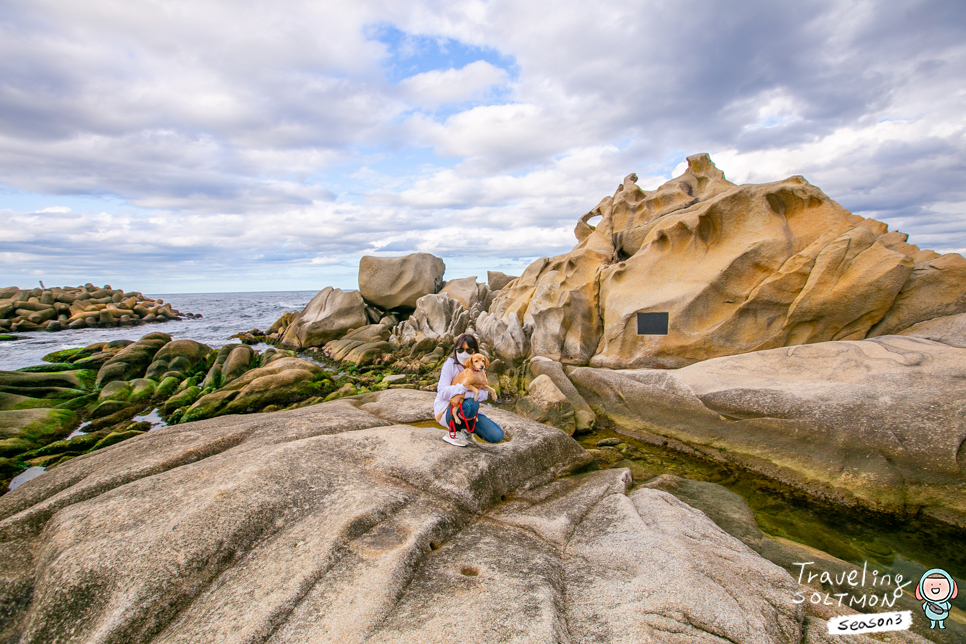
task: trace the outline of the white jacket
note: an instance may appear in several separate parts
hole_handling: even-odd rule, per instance
[[[434,401],[434,417],[439,417],[449,406],[449,402],[452,397],[459,394],[466,394],[469,390],[461,384],[451,384],[454,377],[465,368],[456,362],[451,356],[446,361],[442,367],[439,381],[437,387],[437,395]],[[489,393],[485,390],[480,390],[476,399],[480,402],[487,400]],[[440,424],[446,427],[443,418],[440,418]]]

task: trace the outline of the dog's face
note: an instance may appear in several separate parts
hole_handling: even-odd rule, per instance
[[[485,355],[477,353],[471,356],[468,361],[470,368],[476,371],[485,370],[489,365],[489,360]]]

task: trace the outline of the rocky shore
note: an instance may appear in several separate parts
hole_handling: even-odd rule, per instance
[[[854,216],[799,177],[760,186],[734,186],[705,155],[695,155],[686,173],[653,192],[637,188],[633,174],[578,222],[572,252],[536,261],[519,278],[498,273],[445,281],[443,260],[424,253],[394,258],[365,257],[360,264],[358,292],[325,287],[304,307],[219,349],[158,333],[50,354],[42,365],[0,374],[0,485],[30,466],[47,472],[0,497],[0,641],[143,642],[304,641],[764,642],[872,644],[870,636],[831,637],[827,619],[885,608],[811,600],[837,592],[890,596],[892,610],[920,610],[908,589],[895,591],[895,573],[915,574],[918,565],[902,561],[903,542],[927,543],[910,555],[966,575],[962,530],[966,525],[966,425],[959,407],[966,396],[966,259],[918,249],[882,223]],[[500,401],[486,412],[506,430],[506,441],[457,449],[443,442],[430,410],[440,368],[462,332],[475,333],[492,361],[487,376]],[[786,515],[782,503],[871,517],[869,525],[910,523],[907,536],[845,537]],[[889,570],[889,589],[861,590],[796,576],[805,561],[835,576],[876,564]],[[891,642],[958,642],[966,638],[966,619],[957,607],[943,632],[915,620],[912,631],[888,633]],[[786,496],[754,505],[726,488],[744,480],[764,481]],[[667,334],[638,333],[637,313],[667,313]],[[66,303],[49,292],[2,300]],[[110,293],[113,315],[127,299]],[[677,453],[701,464],[683,468]]]
[[[170,320],[199,317],[192,313],[182,313],[160,300],[151,299],[138,292],[128,292],[108,286],[97,287],[89,283],[81,287],[56,287],[49,289],[22,290],[17,286],[0,288],[0,329],[16,332],[41,331],[58,331],[66,329],[103,328],[138,325],[148,323],[161,323]]]

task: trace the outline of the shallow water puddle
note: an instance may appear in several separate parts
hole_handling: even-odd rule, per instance
[[[24,483],[42,474],[46,471],[46,468],[39,466],[33,466],[22,472],[11,480],[8,487],[9,491],[15,489]]]
[[[82,436],[88,434],[84,430],[91,425],[91,421],[87,421],[82,424],[70,434],[69,434],[65,440],[69,440],[74,437],[78,436]]]
[[[600,429],[575,438],[586,449],[598,449],[597,442],[603,439],[619,439],[618,451],[652,475],[671,474],[688,479],[719,484],[743,497],[750,507],[761,530],[767,535],[781,537],[810,546],[861,567],[864,562],[885,574],[901,573],[904,577],[918,579],[928,568],[943,568],[960,580],[966,579],[966,532],[925,516],[906,518],[835,506],[739,466],[635,439],[609,429]],[[966,593],[961,593],[952,603],[966,610]]]
[[[152,431],[168,425],[161,417],[157,408],[156,408],[145,414],[131,418],[133,422],[147,422],[151,423],[151,428],[147,431]]]

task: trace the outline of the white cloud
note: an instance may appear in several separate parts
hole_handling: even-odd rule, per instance
[[[400,87],[411,102],[419,106],[434,106],[449,103],[458,103],[481,97],[486,90],[505,81],[507,77],[506,71],[482,60],[478,60],[467,65],[460,69],[433,70],[410,76],[400,82]]]
[[[875,0],[732,3],[693,0],[687,11],[666,2],[527,2],[464,0],[291,2],[276,6],[209,0],[134,5],[116,0],[67,3],[44,0],[8,8],[0,19],[0,185],[0,271],[11,276],[44,266],[67,276],[102,269],[126,275],[137,266],[162,264],[170,276],[297,274],[312,267],[345,273],[361,252],[423,250],[502,263],[570,248],[574,222],[634,170],[643,188],[656,188],[687,155],[707,150],[731,180],[761,182],[802,174],[849,209],[885,220],[922,246],[955,251],[966,246],[966,120],[962,108],[966,45],[961,37],[966,5],[950,0],[910,5],[900,13]],[[106,213],[71,199],[104,196],[121,205]],[[384,28],[401,30],[400,42],[374,37]],[[31,193],[29,205],[16,205],[22,192]],[[468,229],[476,244],[459,242]]]

